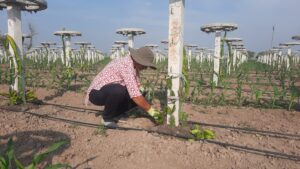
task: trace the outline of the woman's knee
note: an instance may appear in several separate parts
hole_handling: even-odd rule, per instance
[[[102,93],[101,95],[100,91],[96,90],[93,89],[89,94],[89,101],[94,104],[97,105],[101,106],[102,104],[103,106],[104,100],[102,97]]]

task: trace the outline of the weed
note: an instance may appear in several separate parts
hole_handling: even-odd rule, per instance
[[[98,129],[94,132],[97,134],[102,135],[100,136],[105,136],[106,138],[107,134],[107,129],[104,125],[100,125],[96,128]]]

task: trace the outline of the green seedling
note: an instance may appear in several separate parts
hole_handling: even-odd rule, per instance
[[[191,93],[191,97],[190,98],[191,102],[193,102],[194,103],[196,99],[197,95],[197,87],[194,87]]]
[[[241,105],[242,101],[242,85],[241,81],[238,81],[238,84],[236,90],[235,89],[236,95],[236,100],[238,105]]]
[[[179,122],[184,126],[188,125],[187,124],[188,118],[188,114],[186,112],[182,111],[179,113]]]
[[[218,103],[221,105],[225,105],[225,95],[223,91],[223,89],[219,98]]]
[[[215,93],[214,92],[216,87],[216,83],[211,79],[209,85],[210,83],[210,92],[208,96],[208,102],[206,103],[211,104],[212,104],[212,101],[213,103]]]
[[[184,47],[183,54],[183,59],[182,70],[182,74],[183,76],[181,77],[182,91],[181,90],[179,94],[182,98],[182,99],[186,98],[189,93],[190,87],[190,82],[188,72],[187,64],[187,60],[186,51]]]
[[[252,84],[251,83],[250,89],[251,87],[251,99],[254,100],[255,100],[255,99],[254,95],[255,97],[256,86]]]
[[[13,90],[12,90],[7,94],[8,93],[4,93],[0,94],[1,95],[7,97],[9,100],[9,104],[12,105],[18,105],[23,103],[22,94],[22,92],[19,92],[19,93]],[[33,91],[27,90],[25,95],[25,99],[29,102],[34,102],[38,100]]]
[[[166,106],[163,112],[164,113],[160,113],[161,115],[159,116],[162,116],[161,118],[157,118],[161,120],[157,122],[161,122],[162,120],[162,118],[163,117],[166,117],[164,116],[169,115],[169,119],[168,120],[170,121],[168,121],[171,126],[175,126],[175,118],[173,114],[175,112],[176,108],[175,104],[172,108],[168,106]]]
[[[13,141],[11,137],[7,143],[7,147],[3,155],[0,155],[0,168],[3,169],[12,169],[13,163],[14,162],[17,169],[37,169],[42,161],[53,152],[60,148],[60,147],[68,142],[65,141],[60,141],[53,144],[48,148],[45,152],[34,155],[34,156],[31,162],[28,166],[25,167],[16,157],[14,153],[13,145]],[[60,164],[49,165],[45,167],[45,169],[49,169],[68,168],[72,168],[70,165],[66,164],[62,164],[58,163]]]
[[[271,105],[272,108],[274,108],[276,103],[276,100],[279,99],[279,98],[281,94],[277,86],[273,86],[273,94],[271,100],[272,100]]]
[[[293,107],[295,103],[297,97],[299,101],[300,93],[300,89],[296,87],[292,87],[290,90],[291,94],[289,101],[288,111],[289,109],[290,111]]]
[[[165,116],[162,112],[161,114],[158,114],[153,117],[155,121],[156,124],[161,125],[164,123]]]
[[[258,105],[262,104],[259,102],[261,102],[262,94],[263,96],[263,91],[262,91],[258,89],[256,89],[255,92],[255,96],[256,104]]]
[[[95,132],[97,134],[102,135],[100,136],[105,136],[106,138],[107,134],[107,128],[103,125],[99,125],[99,126]]]
[[[173,114],[169,116],[169,125],[173,127],[175,127],[176,126],[175,121],[175,116]]]
[[[194,125],[192,130],[190,131],[192,135],[193,134],[194,135],[196,139],[214,139],[215,137],[215,132],[213,130],[205,129],[205,130],[199,127],[201,126],[197,125]]]

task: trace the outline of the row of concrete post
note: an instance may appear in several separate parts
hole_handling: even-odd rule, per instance
[[[262,54],[258,55],[258,61],[265,63],[272,66],[277,66],[277,68],[281,68],[279,67],[284,66],[288,69],[290,69],[290,64],[293,63],[296,65],[300,64],[300,51],[292,53],[292,47],[295,46],[300,46],[300,36],[296,35],[292,37],[293,40],[297,40],[296,41],[284,43],[280,43],[278,47],[274,47],[268,51],[262,52]]]
[[[60,60],[62,64],[68,67],[71,67],[74,62],[80,63],[82,65],[85,63],[93,64],[104,59],[104,55],[100,52],[102,51],[97,50],[93,47],[88,47],[82,46],[78,49],[71,48],[71,50],[67,53],[69,53],[65,59],[64,54],[63,48],[51,48],[48,46],[39,46],[41,47],[32,48],[31,50],[27,51],[26,56],[28,59],[32,59],[35,63],[40,63],[45,60],[47,61],[48,65],[59,60]]]
[[[179,94],[180,83],[182,76],[183,47],[184,47],[183,41],[184,23],[185,0],[169,0],[169,18],[168,45],[168,75],[172,82],[172,87],[168,91],[168,106],[176,108],[173,114],[175,118],[175,126],[179,125],[179,109],[180,111]],[[6,3],[8,11],[9,20],[8,27],[9,33],[15,40],[22,58],[23,59],[22,51],[21,36],[22,33],[21,28],[21,9],[27,9],[33,11],[43,10],[47,8],[47,3],[43,0],[34,0],[35,6],[28,8],[29,0],[24,0],[24,3],[13,3],[9,0],[5,0],[0,3]],[[213,78],[215,84],[218,84],[218,79],[220,68],[221,53],[222,32],[228,32],[237,29],[237,25],[229,23],[217,23],[215,24],[209,24],[201,27],[201,30],[207,33],[215,33],[215,47],[213,57],[213,69],[214,73]],[[65,58],[63,59],[67,66],[70,66],[69,61],[72,53],[70,41],[72,36],[77,36],[79,32],[70,32],[63,30],[55,33],[55,35],[61,36],[65,50],[63,50]],[[121,34],[128,37],[128,47],[133,47],[134,36],[145,34],[145,30],[135,29],[128,29],[120,29],[115,33]],[[54,51],[49,53],[55,57],[52,58],[60,58]],[[112,57],[120,57],[120,52],[116,52]],[[35,53],[29,53],[29,57],[34,57]],[[189,54],[189,66],[191,63],[191,54]],[[114,52],[120,50],[116,46]],[[169,123],[170,116],[168,116],[168,121]],[[200,61],[201,57],[199,57]]]
[[[295,65],[299,65],[300,63],[300,52],[291,52],[291,49],[288,49],[288,51],[284,51],[283,49],[275,49],[277,48],[264,52],[262,54],[258,56],[258,61],[264,63],[265,63],[271,66],[275,66],[278,68],[284,66],[288,69],[290,68],[290,64],[291,62],[295,64]]]

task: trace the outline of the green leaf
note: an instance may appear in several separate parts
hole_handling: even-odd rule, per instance
[[[169,122],[170,126],[175,126],[175,118],[173,114],[171,114],[169,118]]]
[[[205,138],[203,132],[200,132],[196,134],[196,138],[199,139],[204,139]]]
[[[21,163],[15,156],[14,159],[16,165],[18,169],[25,169],[25,168]]]
[[[179,120],[182,125],[187,125],[188,115],[186,112],[182,111],[180,112],[179,113]]]
[[[12,138],[10,138],[7,144],[8,147],[7,148],[5,152],[5,153],[7,157],[7,161],[6,161],[8,165],[8,168],[12,167],[11,166],[11,162],[14,156],[13,143],[13,142]]]
[[[160,125],[163,124],[165,118],[165,114],[164,113],[160,113],[160,114],[153,115],[155,116],[153,117],[155,121],[155,123]]]
[[[12,48],[14,53],[14,56],[16,60],[18,65],[17,64],[18,73],[22,72],[21,71],[21,62],[18,51],[17,50],[17,46],[15,42],[11,36],[7,35],[6,34],[6,39]]]
[[[23,102],[26,103],[25,94],[24,96],[25,87],[24,89],[25,84],[22,84],[22,82],[21,77],[25,75],[22,74],[23,67],[19,52],[18,53],[18,48],[14,40],[11,36],[7,35],[5,37],[5,42],[6,44],[4,46],[7,53],[9,53],[9,45],[10,45],[13,51],[13,54],[11,54],[14,58],[17,65],[12,64],[17,67],[13,68],[13,66],[10,70],[11,77],[10,78],[10,84],[13,85],[14,81],[14,75],[16,78],[17,76],[19,80],[18,83],[18,87],[19,91],[23,91],[23,95],[21,96],[20,97]],[[12,57],[11,60],[13,63]],[[16,68],[16,73],[15,71]]]
[[[7,144],[7,147],[3,156],[0,156],[0,165],[1,169],[3,168],[4,169],[10,169],[11,167],[11,162],[13,158],[14,155],[13,144],[12,138],[9,138],[9,140]]]
[[[36,165],[38,164],[35,164],[31,163],[30,165],[25,168],[28,169],[36,169]]]
[[[171,108],[170,106],[166,106],[164,111],[165,113],[170,115],[173,114],[174,110],[175,112],[176,106],[175,105]]]
[[[58,142],[57,142],[52,145],[44,152],[34,156],[32,163],[35,167],[38,164],[43,160],[52,152],[56,150],[62,146],[62,145],[68,143],[65,141],[60,141]]]
[[[4,169],[8,168],[8,164],[4,157],[0,156],[0,168],[2,169],[3,168]]]
[[[190,131],[192,135],[193,134],[196,138],[197,139],[214,139],[215,137],[215,132],[213,130],[205,129],[207,130],[202,130],[199,125],[194,125],[192,130]]]
[[[191,133],[194,135],[198,134],[199,132],[200,134],[200,130],[198,129],[194,129],[190,131],[192,132]]]
[[[183,49],[183,58],[182,71],[182,75],[183,75],[181,79],[183,83],[183,86],[184,92],[181,92],[185,95],[183,97],[187,96],[189,93],[190,87],[190,83],[188,74],[187,63],[186,51],[184,47]]]
[[[204,129],[204,137],[207,139],[214,139],[215,137],[215,133],[211,130],[206,129],[205,131]]]
[[[173,107],[170,113],[173,114],[175,112],[176,106],[174,104]]]

